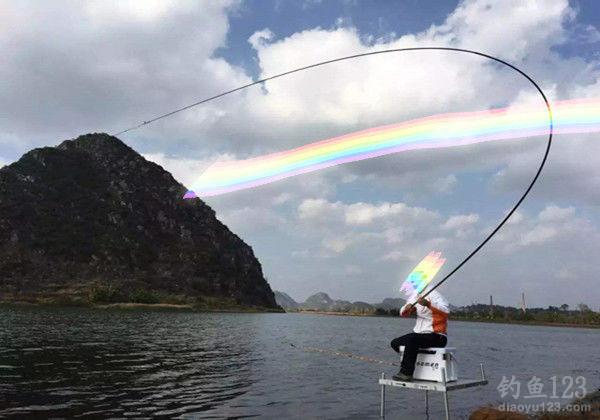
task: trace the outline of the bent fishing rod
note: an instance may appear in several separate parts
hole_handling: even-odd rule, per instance
[[[496,227],[483,240],[479,245],[465,257],[462,261],[434,286],[420,297],[424,298],[440,286],[452,276],[486,245],[489,241],[506,223],[519,207],[528,195],[537,181],[546,163],[551,148],[553,135],[553,120],[552,109],[546,95],[538,84],[526,73],[514,65],[494,56],[474,50],[448,47],[433,47],[412,47],[381,50],[345,56],[312,64],[260,79],[230,90],[218,94],[154,117],[133,126],[112,134],[116,136],[132,131],[184,111],[265,82],[303,71],[335,63],[363,57],[392,53],[415,51],[446,51],[470,54],[491,60],[515,71],[532,84],[543,99],[548,115],[548,136],[546,148],[541,161],[533,178],[522,195]]]

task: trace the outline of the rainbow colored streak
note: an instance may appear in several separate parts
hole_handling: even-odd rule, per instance
[[[454,147],[478,143],[543,135],[548,135],[548,113],[545,107],[540,105],[533,107],[515,107],[473,112],[442,114],[356,132],[309,144],[290,150],[238,161],[216,162],[205,171],[183,198],[191,198],[218,195],[271,183],[286,178],[342,164],[410,150]],[[555,133],[579,133],[600,131],[600,99],[581,99],[557,102],[552,105]]]
[[[410,297],[416,292],[417,294],[422,292],[433,279],[447,259],[441,257],[441,252],[432,251],[418,264],[408,276],[402,285],[400,289],[401,292],[405,292],[406,296]]]

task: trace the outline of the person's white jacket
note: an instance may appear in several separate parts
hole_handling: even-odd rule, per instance
[[[418,304],[416,304],[418,297],[416,293],[411,296],[406,303],[400,310],[400,315],[405,317],[408,316],[416,310],[417,319],[413,331],[416,333],[437,333],[446,335],[447,331],[447,323],[449,311],[449,305],[445,298],[438,292],[434,290],[426,298],[430,303],[429,307]],[[407,311],[407,307],[409,303],[414,305],[412,311]]]

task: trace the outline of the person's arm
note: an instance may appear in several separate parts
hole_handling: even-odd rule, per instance
[[[400,310],[400,316],[405,317],[409,316],[410,315],[416,311],[416,309],[412,303],[406,303]]]
[[[434,299],[428,300],[424,298],[419,298],[418,303],[428,308],[433,312],[442,312],[448,315],[449,311],[449,304],[443,299]]]

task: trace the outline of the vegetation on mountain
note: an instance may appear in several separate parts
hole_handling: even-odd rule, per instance
[[[182,200],[186,189],[160,166],[147,160],[117,138],[104,134],[90,134],[62,142],[58,147],[44,147],[30,151],[17,161],[0,169],[0,301],[17,301],[80,304],[102,304],[125,302],[149,304],[164,303],[209,306],[207,302],[214,301],[227,307],[261,307],[278,311],[272,290],[263,276],[262,267],[249,246],[217,219],[214,211],[200,199]]]

